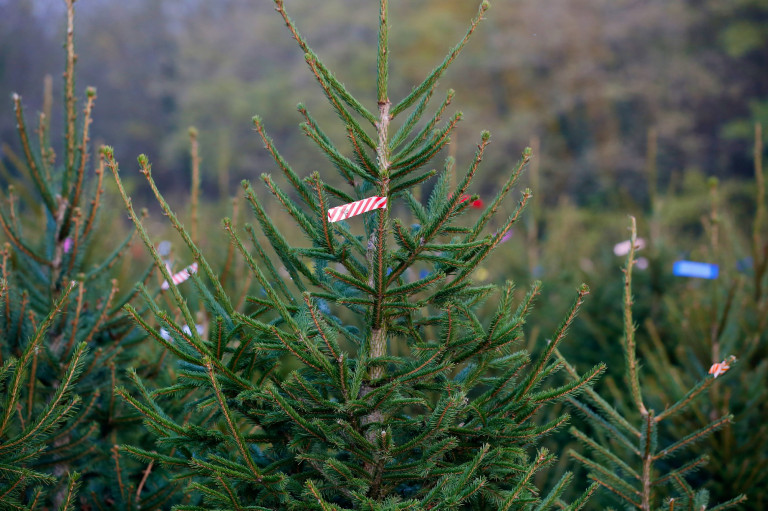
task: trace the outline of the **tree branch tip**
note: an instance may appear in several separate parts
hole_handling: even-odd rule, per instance
[[[95,98],[97,93],[97,91],[96,87],[92,86],[88,86],[86,89],[86,96],[89,98]]]
[[[147,156],[145,155],[147,154],[140,154],[137,158],[138,163],[143,167],[145,167],[149,165],[149,161]]]
[[[100,148],[100,154],[110,160],[114,160],[114,148],[108,145],[102,145]]]
[[[241,182],[242,189],[243,188],[247,190],[248,189],[250,185],[248,181],[244,179]]]
[[[491,136],[490,131],[486,130],[485,130],[481,132],[481,138],[483,142],[488,142]],[[459,120],[461,118],[463,114],[460,111],[457,116]]]

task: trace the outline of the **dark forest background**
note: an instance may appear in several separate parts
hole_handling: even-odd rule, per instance
[[[659,184],[676,186],[684,172],[696,171],[710,176],[744,178],[752,176],[752,127],[756,121],[768,123],[768,0],[684,1],[579,0],[575,1],[497,0],[464,59],[459,59],[441,82],[457,91],[456,100],[466,117],[452,143],[461,159],[480,128],[492,131],[495,150],[510,157],[494,159],[499,174],[530,141],[538,138],[542,186],[538,204],[554,204],[564,193],[580,205],[613,206],[630,199],[643,205],[648,197],[643,185],[648,129],[658,131]],[[79,88],[95,85],[99,95],[93,131],[97,140],[115,146],[118,159],[128,161],[145,152],[155,164],[156,176],[166,190],[178,183],[188,187],[188,126],[195,125],[200,132],[204,192],[213,197],[234,195],[240,178],[251,178],[272,168],[249,124],[254,113],[263,117],[279,147],[292,147],[294,167],[314,171],[319,157],[297,127],[296,103],[305,102],[321,122],[333,116],[306,70],[303,57],[275,18],[271,2],[248,0],[130,0],[79,0],[76,22],[79,60]],[[13,90],[22,93],[29,113],[41,109],[44,74],[53,74],[54,98],[61,96],[63,3],[56,0],[0,0],[0,98],[9,98]],[[286,5],[315,48],[352,92],[363,96],[374,87],[375,6],[359,1],[286,0]],[[464,0],[399,0],[392,4],[394,96],[409,89],[455,40],[476,8],[476,2]],[[0,141],[16,142],[10,99],[0,120]]]

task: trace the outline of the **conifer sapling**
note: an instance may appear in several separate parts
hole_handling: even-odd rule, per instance
[[[461,113],[442,121],[454,94],[450,91],[433,115],[424,117],[440,77],[463,48],[490,6],[483,1],[465,36],[410,94],[396,103],[388,97],[389,19],[387,0],[380,0],[375,109],[370,109],[352,95],[306,43],[280,1],[275,7],[303,52],[309,69],[344,126],[350,146],[339,148],[304,106],[299,105],[303,130],[337,170],[343,189],[315,172],[302,179],[266,133],[265,124],[256,116],[253,125],[292,190],[288,193],[269,173],[261,176],[267,188],[298,231],[279,230],[275,217],[248,182],[243,182],[246,197],[275,258],[266,251],[256,229],[247,225],[248,247],[229,219],[223,225],[256,283],[245,307],[237,308],[203,254],[156,187],[147,157],[139,157],[139,166],[163,210],[199,266],[190,279],[208,318],[207,336],[183,327],[194,324],[196,300],[187,300],[169,272],[127,197],[111,149],[103,152],[138,231],[167,283],[175,308],[165,309],[150,288],[139,286],[154,319],[147,322],[130,305],[125,308],[143,328],[178,360],[174,385],[152,390],[134,376],[139,396],[125,387],[118,390],[158,438],[154,450],[124,444],[120,449],[141,460],[173,468],[177,480],[187,481],[188,501],[179,510],[219,508],[252,509],[581,509],[595,485],[570,506],[560,501],[568,473],[544,495],[533,485],[533,476],[556,458],[540,445],[543,437],[567,421],[566,414],[540,425],[535,418],[542,408],[586,389],[603,369],[601,364],[566,386],[547,386],[544,381],[562,367],[553,357],[588,292],[585,285],[550,341],[533,357],[516,346],[524,337],[524,322],[541,287],[538,282],[518,301],[511,281],[502,286],[473,284],[472,273],[501,244],[532,195],[527,189],[494,234],[485,234],[489,221],[503,212],[505,201],[532,154],[527,148],[496,196],[484,208],[475,195],[465,200],[491,140],[483,131],[474,156],[456,186],[450,186],[454,159],[446,159],[440,171],[428,168],[448,143]],[[329,219],[330,210],[374,197],[386,200],[386,205],[351,217],[351,210]],[[423,203],[413,191],[432,189]],[[488,314],[482,304],[490,299],[498,305]]]

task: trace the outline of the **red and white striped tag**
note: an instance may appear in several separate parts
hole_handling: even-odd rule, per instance
[[[373,196],[365,199],[329,209],[328,212],[328,218],[329,222],[335,222],[349,218],[356,215],[376,209],[386,208],[387,204],[387,197],[381,197]]]
[[[715,363],[711,366],[709,370],[709,374],[713,375],[713,378],[716,378],[721,375],[727,372],[730,368],[730,364],[736,361],[736,357],[730,356],[721,362]]]
[[[198,268],[197,262],[193,262],[190,266],[172,275],[172,280],[175,285],[177,285],[183,282],[189,278],[192,274],[197,272]],[[165,290],[170,288],[168,281],[164,281],[161,285],[161,289]]]

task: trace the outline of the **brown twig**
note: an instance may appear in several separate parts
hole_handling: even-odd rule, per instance
[[[198,139],[197,140],[198,132],[196,128],[190,126],[189,130],[190,144],[190,151],[192,178],[190,198],[191,220],[191,239],[196,245],[199,243],[198,230],[198,208],[200,185],[200,163]]]

